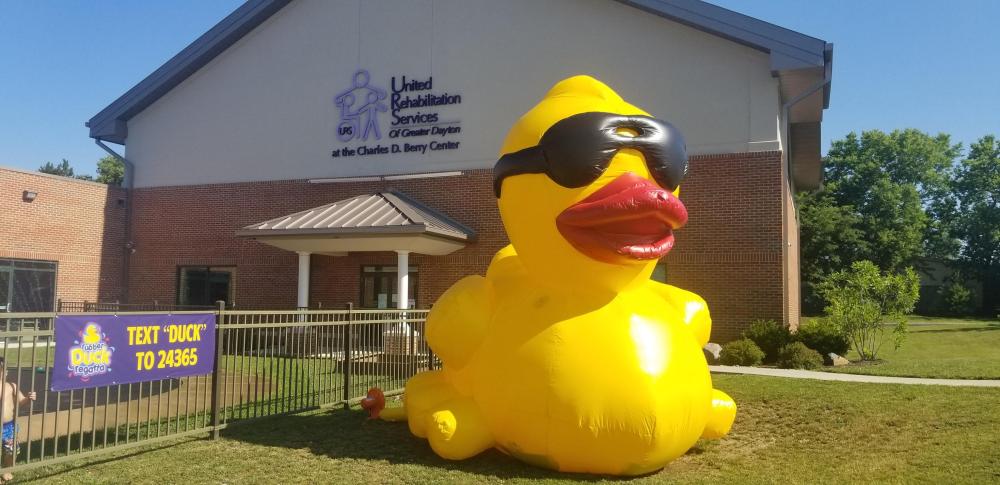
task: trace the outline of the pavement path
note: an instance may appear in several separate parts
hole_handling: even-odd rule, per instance
[[[710,367],[711,372],[720,373],[753,375],[833,381],[898,384],[936,385],[966,387],[989,387],[1000,388],[1000,380],[945,379],[898,377],[848,374],[801,370],[715,365]]]

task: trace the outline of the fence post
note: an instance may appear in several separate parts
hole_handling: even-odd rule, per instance
[[[350,393],[351,363],[352,344],[353,334],[353,303],[349,302],[347,305],[347,318],[346,335],[344,349],[343,382],[344,389],[343,392],[343,399],[345,407],[349,407]]]
[[[408,351],[411,356],[408,375],[403,377],[407,379],[415,375],[417,371],[418,361],[416,341],[416,334],[415,323],[412,323],[408,326],[409,330],[409,346]]]
[[[218,306],[216,324],[216,332],[215,353],[213,362],[212,379],[211,412],[212,439],[219,439],[220,411],[222,396],[220,395],[222,388],[219,369],[220,360],[222,356],[222,345],[223,329],[222,324],[224,320],[225,305],[225,301],[217,301]]]

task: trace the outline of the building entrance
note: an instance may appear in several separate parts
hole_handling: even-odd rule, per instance
[[[361,304],[362,308],[393,309],[398,308],[398,299],[397,266],[362,266]],[[408,303],[407,308],[415,308],[419,276],[417,267],[410,265],[408,283]]]

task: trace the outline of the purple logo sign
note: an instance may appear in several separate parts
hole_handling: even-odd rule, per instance
[[[112,361],[112,356],[115,350],[110,344],[110,340],[97,323],[89,322],[79,332],[69,351],[69,363],[68,367],[70,378],[79,378],[80,382],[87,383],[91,377],[108,373],[111,369]]]
[[[371,134],[377,140],[381,139],[378,123],[378,113],[387,111],[389,107],[383,102],[387,97],[386,90],[370,85],[370,73],[366,70],[359,70],[353,75],[353,86],[335,97],[335,105],[340,108],[340,123],[337,128],[337,137],[342,143],[356,139],[367,140]]]
[[[212,373],[215,342],[215,314],[209,314],[155,315],[58,315],[55,320],[55,337],[56,345],[51,390],[56,391],[139,382]]]

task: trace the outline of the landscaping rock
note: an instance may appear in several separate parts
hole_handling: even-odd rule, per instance
[[[706,358],[710,362],[714,362],[719,360],[722,348],[721,344],[713,343],[707,343],[703,348]]]
[[[845,366],[850,364],[849,360],[841,356],[834,353],[830,353],[825,356],[824,360],[826,365],[837,366]]]

